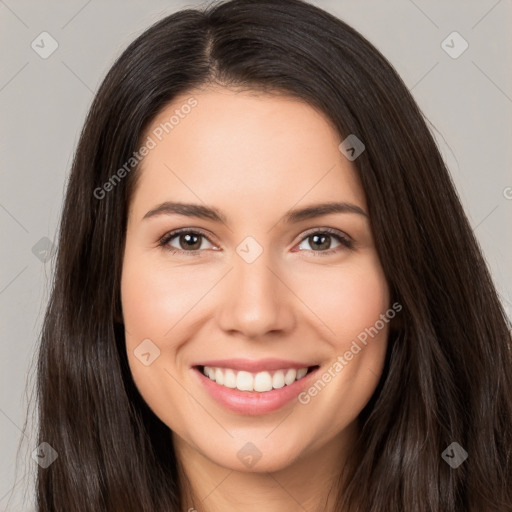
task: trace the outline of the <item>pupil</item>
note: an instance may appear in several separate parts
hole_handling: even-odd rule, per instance
[[[182,240],[185,240],[185,246],[190,249],[199,249],[200,245],[200,240],[198,243],[199,236],[198,236],[194,234],[186,234],[181,236]],[[194,241],[190,242],[194,238],[196,239],[195,243]],[[194,245],[198,245],[198,247],[193,247]]]
[[[330,240],[330,237],[325,235],[320,235],[316,234],[311,237],[312,238],[313,238],[315,244],[318,244],[318,240],[321,239],[323,239],[324,240],[323,244],[321,241],[319,245],[322,247],[319,247],[323,249],[327,249],[330,247],[330,243],[324,241],[326,240]]]

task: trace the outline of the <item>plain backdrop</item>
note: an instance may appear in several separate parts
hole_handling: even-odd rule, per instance
[[[53,251],[66,180],[85,114],[103,77],[127,44],[157,20],[181,8],[205,5],[197,1],[88,0],[50,1],[0,0],[0,40],[2,56],[0,74],[0,213],[1,241],[0,296],[1,336],[0,371],[0,511],[33,511],[31,482],[37,465],[30,456],[36,447],[33,423],[24,431],[27,404],[33,397],[34,356],[51,282]],[[428,121],[447,164],[509,316],[512,312],[512,116],[512,2],[508,0],[313,0],[360,31],[388,58],[407,84]]]

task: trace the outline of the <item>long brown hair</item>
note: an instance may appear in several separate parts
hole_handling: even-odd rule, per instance
[[[167,426],[152,413],[136,389],[127,362],[120,299],[120,278],[128,206],[138,169],[129,170],[107,193],[98,192],[139,148],[142,135],[157,113],[178,95],[208,83],[265,91],[277,91],[303,100],[320,109],[333,122],[342,139],[356,133],[366,149],[354,162],[365,190],[377,250],[394,299],[403,306],[400,328],[390,334],[384,371],[374,394],[360,416],[361,434],[344,487],[340,486],[337,510],[368,512],[510,512],[512,508],[512,351],[507,322],[492,281],[443,160],[422,115],[404,83],[384,57],[359,33],[331,14],[300,0],[234,0],[198,10],[184,10],[163,18],[129,45],[112,67],[95,96],[75,153],[62,213],[54,282],[42,330],[38,366],[39,442],[48,442],[60,455],[50,467],[37,469],[37,508],[39,512],[72,511],[170,512],[187,508],[180,501],[180,473]],[[464,448],[469,457],[455,469],[441,455],[454,441]]]

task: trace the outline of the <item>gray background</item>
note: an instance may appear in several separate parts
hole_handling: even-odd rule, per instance
[[[90,0],[54,1],[0,0],[0,40],[3,58],[0,73],[0,181],[0,223],[2,236],[0,282],[1,346],[0,367],[0,511],[33,510],[30,485],[37,464],[30,458],[35,446],[34,424],[30,416],[26,432],[22,433],[33,384],[35,348],[49,292],[53,261],[48,241],[55,241],[64,188],[79,133],[94,93],[111,64],[128,43],[159,18],[183,7],[205,5],[195,1],[108,1]],[[512,314],[512,239],[511,235],[512,215],[512,57],[512,0],[387,0],[355,0],[317,1],[312,2],[334,13],[365,35],[393,64],[411,90],[428,120],[452,175],[507,311]],[[470,46],[457,58],[450,57],[441,44],[454,31],[458,31]],[[31,48],[32,41],[48,50],[50,40],[38,37],[45,30],[58,42],[58,49],[45,60]],[[452,53],[462,48],[461,41],[451,37],[444,44]]]

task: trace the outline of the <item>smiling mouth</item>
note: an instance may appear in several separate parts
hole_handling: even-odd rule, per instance
[[[292,368],[269,371],[251,372],[220,367],[202,366],[200,365],[193,367],[218,385],[231,389],[236,389],[240,391],[245,391],[261,393],[283,388],[291,385],[317,369],[318,365],[296,369]]]

